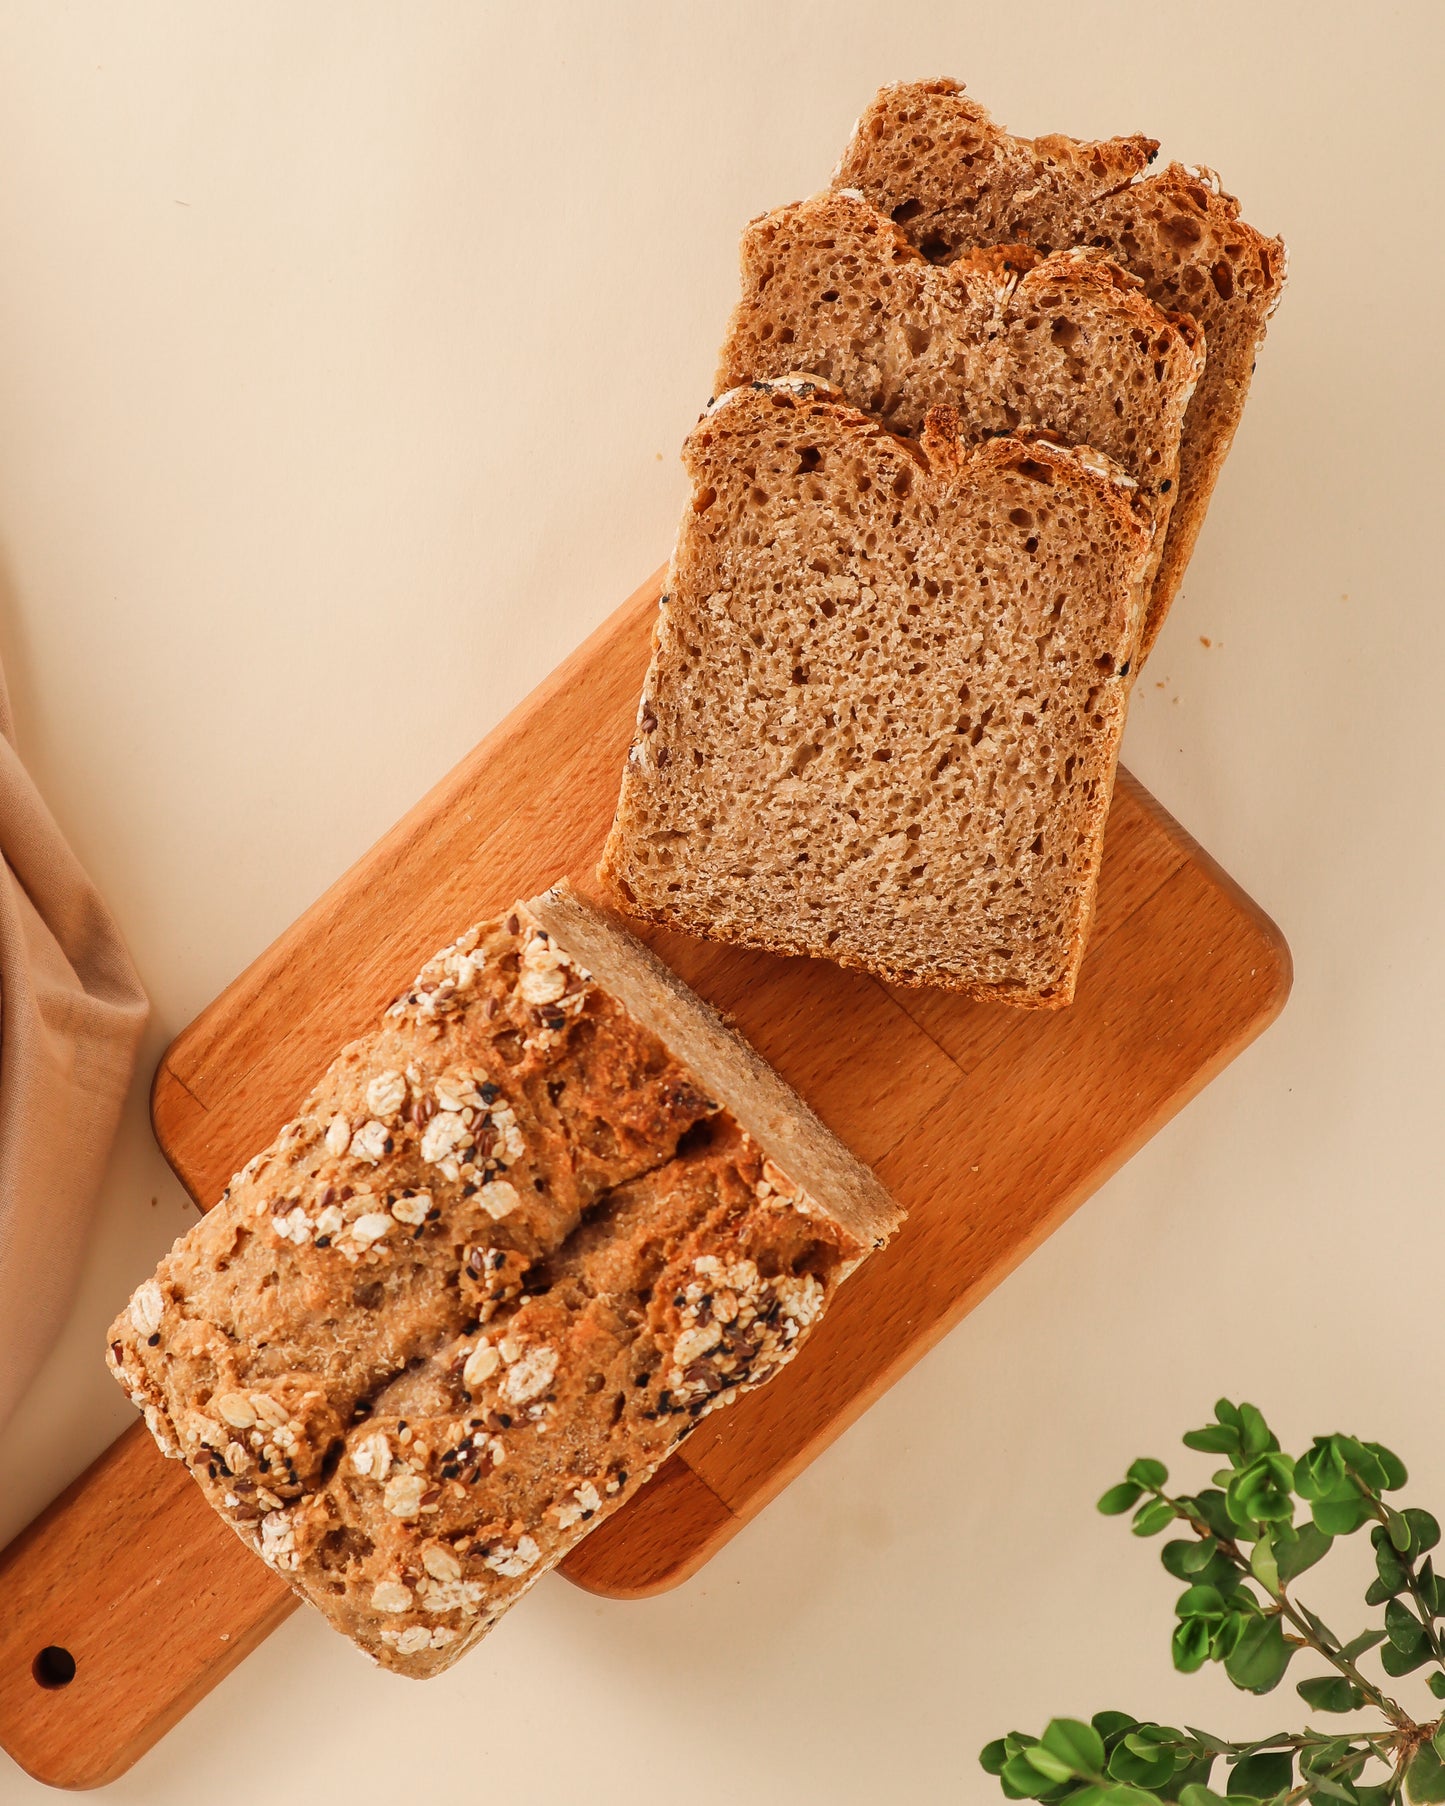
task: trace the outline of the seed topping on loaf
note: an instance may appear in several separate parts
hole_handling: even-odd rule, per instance
[[[868,1247],[760,1147],[658,1038],[521,906],[505,920],[477,927],[431,961],[371,1035],[343,1052],[298,1114],[140,1287],[111,1331],[110,1363],[165,1451],[184,1460],[214,1505],[258,1554],[383,1664],[416,1675],[445,1668],[603,1513],[622,1504],[701,1418],[792,1359],[824,1302]],[[651,958],[615,930],[639,964]]]

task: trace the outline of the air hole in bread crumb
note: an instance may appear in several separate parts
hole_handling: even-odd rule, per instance
[[[822,464],[822,454],[816,447],[806,446],[800,449],[798,465],[794,474],[801,474],[817,470]]]
[[[709,508],[716,501],[716,490],[711,486],[706,486],[694,496],[692,504],[694,511],[700,513]]]

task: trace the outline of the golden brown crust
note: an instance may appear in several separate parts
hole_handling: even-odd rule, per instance
[[[385,1666],[415,1676],[445,1669],[593,1524],[626,1500],[700,1418],[790,1360],[841,1277],[869,1248],[785,1172],[680,1061],[519,904],[507,921],[483,925],[433,960],[375,1033],[347,1047],[277,1141],[238,1175],[217,1207],[176,1245],[111,1329],[109,1362],[166,1452],[184,1459],[213,1506],[297,1591]]]

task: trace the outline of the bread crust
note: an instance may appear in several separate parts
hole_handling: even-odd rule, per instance
[[[737,389],[712,404],[684,448],[695,486],[666,583],[655,648],[600,876],[629,913],[711,939],[824,958],[900,983],[934,986],[1032,1008],[1070,1002],[1085,947],[1143,600],[1151,533],[1132,508],[1132,480],[1091,448],[1062,448],[1038,434],[967,443],[953,409],[931,409],[917,439],[901,438],[802,373]]]
[[[752,221],[741,238],[741,294],[729,321],[715,382],[718,392],[801,369],[815,374],[896,433],[915,434],[930,406],[954,405],[962,437],[974,442],[1002,432],[1039,431],[1105,452],[1134,478],[1134,502],[1153,525],[1157,562],[1177,489],[1180,437],[1185,413],[1206,361],[1203,333],[1187,315],[1165,313],[1149,300],[1140,281],[1094,248],[1076,248],[1045,255],[1024,244],[970,249],[943,266],[931,263],[901,229],[856,191],[833,191],[775,210]]]
[[[591,1528],[629,1499],[703,1416],[770,1377],[795,1354],[842,1279],[901,1218],[877,1182],[776,1078],[749,1079],[751,1057],[680,984],[670,990],[673,1025],[713,1057],[707,1084],[568,950],[567,924],[581,937],[594,914],[574,899],[547,897],[471,931],[430,963],[375,1031],[345,1049],[273,1144],[235,1176],[219,1204],[174,1247],[110,1329],[108,1361],[166,1454],[184,1460],[213,1507],[298,1593],[384,1667],[418,1678],[446,1669]],[[598,924],[608,968],[655,984],[658,962],[628,936]],[[744,1130],[712,1083],[732,1094],[758,1132]],[[838,1213],[796,1177],[839,1199]]]
[[[1139,135],[1092,143],[1055,135],[1030,140],[1009,134],[954,81],[939,80],[883,87],[860,118],[835,172],[834,188],[860,191],[930,257],[942,261],[974,246],[1021,239],[1047,252],[1079,244],[1103,249],[1141,279],[1151,300],[1165,310],[1192,315],[1205,333],[1208,359],[1184,421],[1178,492],[1154,583],[1139,652],[1146,658],[1178,588],[1243,409],[1259,345],[1282,291],[1287,269],[1285,246],[1242,221],[1238,202],[1211,170],[1177,164],[1146,174],[1158,142]]]

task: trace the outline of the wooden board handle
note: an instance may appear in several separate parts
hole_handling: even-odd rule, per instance
[[[0,1557],[0,1742],[29,1774],[53,1786],[90,1789],[115,1778],[274,1629],[299,1602],[289,1588],[249,1551],[206,1502],[181,1462],[165,1460],[139,1423],[114,1442]]]

